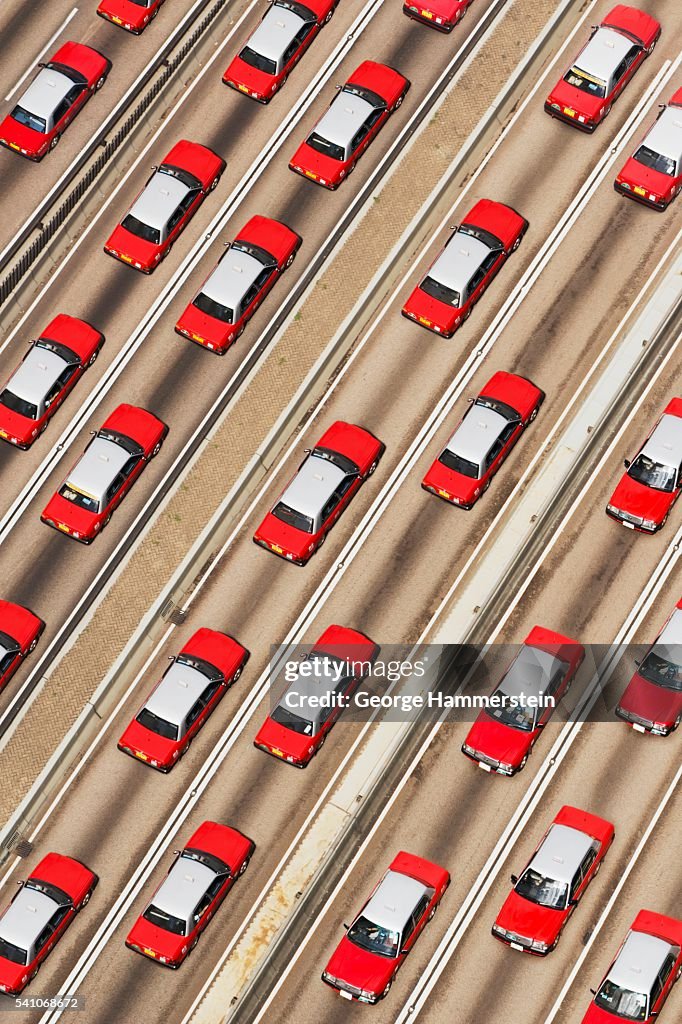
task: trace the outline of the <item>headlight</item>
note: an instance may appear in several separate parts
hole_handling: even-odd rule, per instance
[[[334,985],[338,984],[338,979],[326,971],[323,971],[322,977],[326,981]]]
[[[508,931],[495,923],[492,927],[492,931],[497,935],[508,938],[509,934]]]
[[[475,755],[475,752],[473,748],[469,745],[465,743],[462,746],[462,751],[466,753],[471,755]]]
[[[503,762],[498,762],[498,768],[502,771],[509,772],[510,774],[513,770],[513,766],[511,764]]]
[[[549,949],[549,944],[539,941],[533,941],[531,948],[538,952],[547,952]]]
[[[368,990],[361,990],[359,997],[360,999],[368,1001],[373,1001],[376,997],[376,993]]]
[[[647,519],[643,519],[641,524],[642,528],[652,530],[656,529],[658,525],[654,520]]]
[[[615,514],[619,514],[619,509],[615,506],[611,504],[607,504],[607,511],[611,512]]]
[[[666,735],[668,731],[668,726],[663,723],[654,723],[652,727],[652,732],[656,733],[660,735]]]

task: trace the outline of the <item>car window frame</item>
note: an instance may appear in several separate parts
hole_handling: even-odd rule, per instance
[[[113,502],[120,491],[125,484],[126,478],[121,470],[119,471],[114,478],[105,492],[103,505],[105,509]]]

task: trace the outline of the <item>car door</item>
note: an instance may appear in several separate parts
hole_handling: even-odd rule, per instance
[[[555,706],[560,702],[567,690],[571,671],[565,672],[560,668],[555,670],[552,676],[546,685],[544,691],[544,697],[553,697],[555,702]],[[539,720],[542,725],[546,724],[554,713],[555,707],[549,706],[540,709],[539,716]]]
[[[593,869],[597,856],[597,850],[592,846],[587,852],[581,863],[578,874],[579,878],[576,885],[576,879],[575,878],[568,898],[579,901],[586,889],[593,875]],[[572,906],[570,910],[575,909]]]
[[[500,460],[500,464],[506,459],[520,435],[522,431],[522,424],[520,420],[509,422],[503,429],[498,440],[502,441],[503,449]]]
[[[464,305],[473,306],[479,299],[483,291],[483,285],[486,277],[486,273],[482,265],[473,275],[468,284],[466,291],[466,300]]]
[[[126,462],[122,468],[121,473],[123,477],[123,482],[116,500],[120,502],[129,489],[144,464],[143,460],[141,455],[132,455]]]
[[[498,249],[490,252],[485,258],[482,264],[482,268],[484,273],[484,278],[481,290],[481,295],[488,285],[493,279],[504,261],[505,253],[503,249]]]
[[[323,507],[321,511],[322,533],[326,533],[327,530],[331,528],[340,513],[340,497],[336,491],[331,496]]]
[[[370,128],[366,121],[356,133],[350,144],[351,158],[358,158],[366,148],[370,140]]]
[[[66,97],[57,106],[53,112],[52,122],[53,126],[51,132],[53,136],[64,131],[70,120],[70,103]]]
[[[69,91],[66,98],[70,108],[66,123],[69,123],[75,116],[87,100],[89,93],[86,83],[75,83]]]
[[[5,683],[17,668],[21,657],[21,651],[8,651],[0,661],[0,686]]]
[[[492,478],[499,468],[503,460],[504,443],[499,437],[493,444],[484,460],[484,473],[481,484]]]
[[[240,318],[245,324],[251,318],[260,304],[260,289],[259,282],[263,277],[262,271],[253,284],[252,284],[243,297],[241,304],[242,313]]]
[[[627,53],[616,69],[613,76],[612,83],[612,99],[616,99],[634,72],[644,51],[640,46],[633,45]]]
[[[368,117],[366,123],[368,127],[370,136],[368,142],[377,134],[387,115],[387,106],[381,106],[373,110]]]
[[[105,493],[103,514],[111,512],[118,505],[122,495],[122,489],[126,481],[122,472],[119,472],[114,479]]]

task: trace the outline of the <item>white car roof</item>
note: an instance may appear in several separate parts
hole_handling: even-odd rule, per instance
[[[311,454],[306,460],[279,500],[301,514],[314,520],[319,514],[345,476],[344,472],[331,461]]]
[[[329,142],[339,146],[346,150],[357,132],[375,108],[365,99],[343,89],[335,98],[327,111],[312,131]]]
[[[101,501],[104,497],[106,491],[131,456],[122,446],[106,438],[96,436],[71,471],[66,481],[68,486],[88,496]]]
[[[664,414],[652,434],[643,447],[641,453],[656,462],[668,466],[678,468],[682,460],[682,418],[671,414]]]
[[[632,40],[610,27],[600,26],[578,56],[573,66],[589,75],[607,83],[618,66],[634,44]]]
[[[653,646],[653,651],[660,657],[671,664],[682,665],[682,609],[676,608]]]
[[[667,157],[675,161],[678,169],[682,160],[682,108],[674,106],[667,106],[642,142],[645,145],[656,153]]]
[[[170,217],[190,190],[188,186],[172,175],[159,170],[154,173],[147,185],[134,204],[129,213],[145,224],[160,231],[164,228]]]
[[[180,856],[176,861],[152,901],[153,905],[166,913],[185,921],[187,921],[211,883],[216,877],[216,873],[204,863],[188,857]]]
[[[64,74],[56,70],[44,67],[39,73],[25,92],[18,101],[18,105],[38,117],[48,121],[51,117],[53,112],[66,96],[75,83]]]
[[[428,276],[447,287],[457,292],[461,296],[474,273],[478,270],[484,260],[492,250],[482,241],[458,229],[451,238],[442,252],[428,272]]]
[[[362,912],[362,916],[382,928],[402,933],[420,898],[426,894],[431,895],[432,890],[420,882],[400,872],[389,870]]]
[[[23,886],[0,920],[0,937],[24,950],[29,950],[58,908],[58,904],[48,894]]]
[[[545,690],[547,685],[557,668],[566,669],[566,664],[550,653],[530,645],[524,644],[498,687],[500,691],[508,696],[520,697],[539,696],[541,691]]]
[[[145,707],[158,717],[175,725],[180,726],[195,703],[209,683],[208,677],[193,667],[174,661],[146,702]]]
[[[473,404],[446,445],[446,449],[480,467],[485,457],[509,421],[497,411],[487,407]]]
[[[32,346],[23,360],[5,386],[14,394],[26,401],[39,406],[45,396],[68,364],[58,353],[41,347]]]
[[[606,979],[620,987],[644,994],[649,994],[654,981],[667,955],[673,948],[669,942],[644,932],[630,931],[622,948]]]
[[[248,41],[247,46],[264,57],[277,63],[298,32],[306,22],[295,12],[275,3],[268,11]]]
[[[594,845],[594,839],[580,830],[560,824],[553,824],[544,841],[528,866],[544,877],[569,884],[573,878],[587,852]]]
[[[231,245],[202,287],[201,292],[213,300],[235,311],[239,306],[242,299],[264,268],[264,264],[253,256]]]

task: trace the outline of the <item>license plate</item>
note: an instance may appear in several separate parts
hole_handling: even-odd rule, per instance
[[[634,530],[634,524],[631,523],[627,521],[623,520],[622,523],[623,526],[629,529]]]
[[[155,951],[149,948],[145,947],[143,949],[143,953],[151,957],[155,957],[156,955]]]
[[[5,430],[0,430],[0,436],[4,438],[7,438],[8,436],[7,432],[3,431]]]
[[[431,321],[423,317],[419,317],[419,322],[427,326],[431,326]]]
[[[119,18],[115,16],[112,16],[112,21],[117,24],[122,24],[122,19]]]
[[[479,761],[478,763],[480,768],[487,772],[491,772],[491,766],[483,762]]]
[[[193,333],[192,335],[192,339],[197,342],[203,344],[205,339],[203,337]]]
[[[576,114],[575,110],[569,107],[564,107],[564,114],[565,114],[570,117],[575,118]]]
[[[14,150],[18,151],[20,150],[20,146],[18,144],[10,143],[10,148],[14,149]]]
[[[637,186],[634,187],[634,192],[641,196],[645,196],[646,195],[646,191],[644,188]]]
[[[431,19],[433,18],[433,14],[431,12],[424,10],[421,11],[422,16],[426,18]]]
[[[238,85],[239,90],[243,92],[248,93],[249,91],[248,87],[242,84]]]
[[[632,728],[636,731],[641,732],[639,733],[644,733],[646,732],[645,727],[639,724],[633,723]]]
[[[511,948],[518,951],[523,952],[523,946],[517,943],[513,942],[510,943],[510,948]]]
[[[279,554],[283,554],[283,549],[280,547],[272,543],[271,547],[273,551]]]
[[[444,498],[448,499],[450,497],[449,493],[445,490],[439,489],[438,494]]]
[[[121,257],[122,260],[130,264],[134,261],[133,260],[132,257],[125,255],[122,254]]]
[[[350,993],[343,990],[339,990],[339,993],[341,997],[347,1000],[352,1001],[352,996]]]
[[[57,524],[59,529],[64,532],[69,532],[69,527],[64,524],[58,523],[60,524]]]
[[[140,759],[144,761],[148,761],[148,756],[140,751],[136,751],[136,752],[135,756]]]
[[[314,180],[317,180],[317,175],[312,172],[309,171],[305,171],[306,176]]]
[[[271,750],[272,754],[278,757],[283,758],[284,758],[284,754],[283,751],[277,748],[271,748]]]

